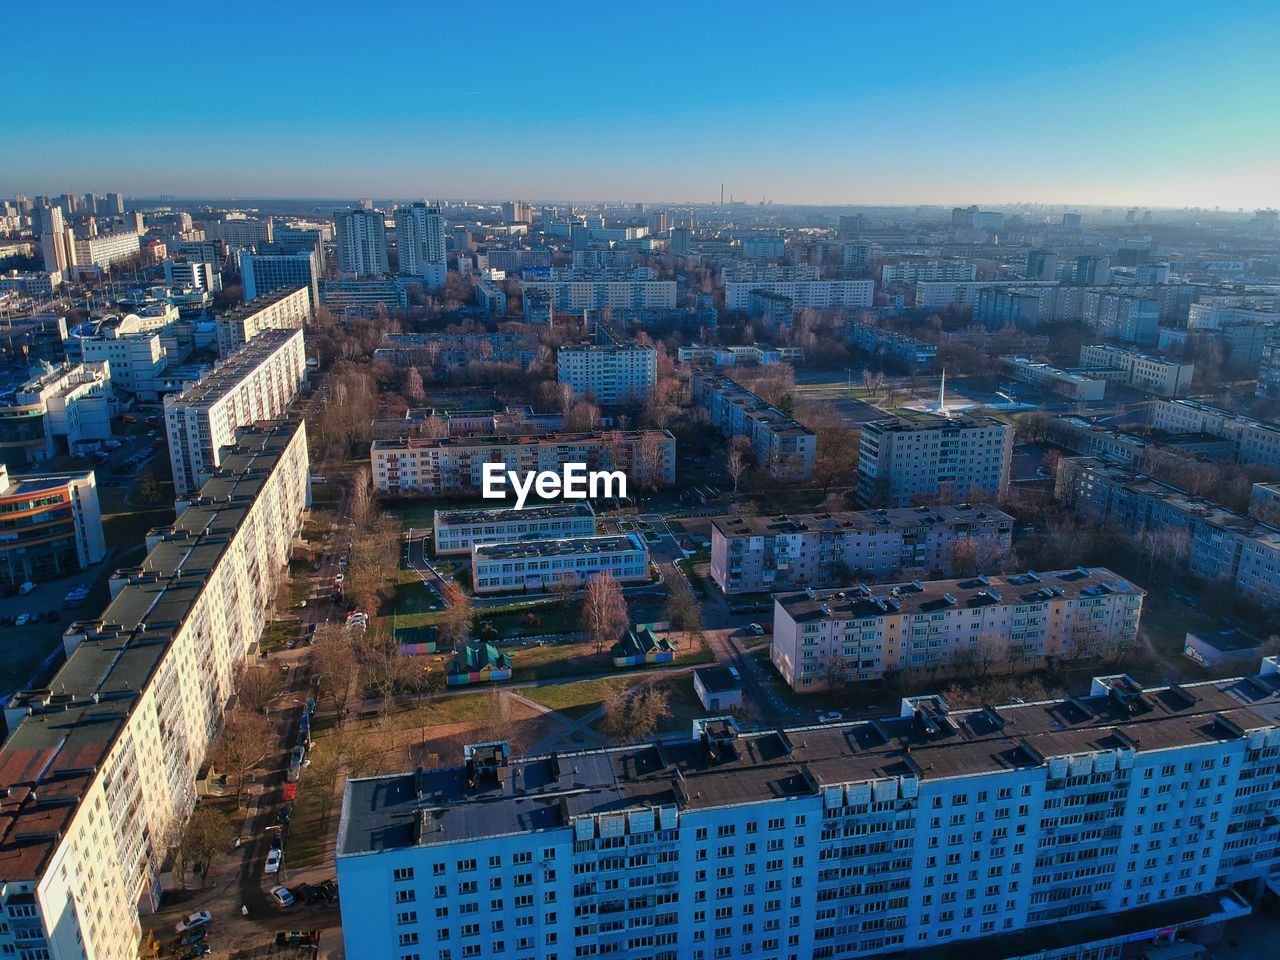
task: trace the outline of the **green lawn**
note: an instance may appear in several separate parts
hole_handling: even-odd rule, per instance
[[[441,617],[441,609],[431,610],[432,605],[441,607],[441,601],[436,592],[421,581],[413,571],[401,571],[401,582],[396,585],[394,599],[395,621],[395,629],[415,628],[431,624]]]
[[[581,717],[600,707],[608,697],[619,691],[628,689],[642,681],[643,677],[627,676],[618,676],[601,679],[587,680],[529,689],[522,692],[526,697],[574,719]]]
[[[264,652],[273,652],[285,648],[290,640],[298,640],[301,636],[301,621],[293,620],[271,622],[264,630],[260,642],[260,649]]]

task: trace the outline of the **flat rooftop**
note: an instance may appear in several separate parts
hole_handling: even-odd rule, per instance
[[[219,314],[215,319],[220,322],[232,322],[246,319],[307,288],[300,285],[296,287],[283,287],[258,297],[251,301],[237,305],[226,311]]]
[[[594,512],[586,501],[557,503],[527,507],[522,509],[508,508],[480,509],[467,509],[436,511],[435,520],[437,526],[454,526],[487,523],[523,522],[580,517],[594,517]]]
[[[880,433],[940,431],[955,431],[973,429],[1005,428],[1012,430],[1011,425],[994,417],[954,414],[945,416],[926,412],[914,412],[870,421],[862,425],[862,430]]]
[[[117,572],[126,582],[97,620],[76,621],[66,632],[80,641],[46,689],[20,691],[8,702],[8,708],[28,710],[0,749],[0,880],[36,879],[53,853],[80,800],[127,721],[137,699],[156,674],[172,642],[203,591],[210,572],[228,548],[266,476],[274,470],[300,426],[296,421],[241,429],[233,453],[137,568]]]
[[[813,435],[811,430],[730,378],[719,374],[698,374],[694,381],[703,389],[709,390],[740,409],[755,421],[766,424],[778,435]]]
[[[647,548],[637,534],[623,534],[544,540],[523,540],[507,542],[478,544],[473,546],[472,552],[474,561],[489,561],[505,559],[521,559],[570,555],[583,555],[622,551],[644,551],[647,555]]]
[[[976,609],[984,606],[1038,604],[1057,600],[1122,593],[1143,597],[1146,592],[1106,568],[1080,568],[1071,570],[922,581],[819,591],[776,594],[775,601],[797,622],[858,619],[888,615],[914,615],[953,609]]]
[[[295,338],[301,339],[303,335],[301,328],[287,330],[272,329],[261,332],[228,359],[217,366],[207,375],[180,394],[167,396],[164,407],[209,408],[225,398]]]
[[[932,526],[948,526],[963,524],[1013,524],[1012,517],[993,507],[983,504],[959,504],[938,506],[788,515],[719,517],[712,520],[712,526],[726,538],[757,536],[776,536],[802,533],[835,534],[852,531],[872,531],[884,529],[915,529]]]
[[[479,772],[466,766],[348,781],[337,849],[338,857],[569,827],[577,817],[667,806],[691,810],[820,795],[825,787],[893,778],[932,781],[1044,767],[1049,760],[1085,753],[1124,750],[1139,754],[1179,747],[1237,740],[1280,722],[1280,682],[1272,675],[1143,690],[1126,677],[1096,678],[1091,696],[962,711],[904,706],[903,715],[855,722],[737,734],[726,721],[706,721],[706,726],[727,731],[718,735],[570,753],[513,758],[494,770]]]

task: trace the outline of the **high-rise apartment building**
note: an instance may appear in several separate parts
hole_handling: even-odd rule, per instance
[[[507,201],[502,204],[504,222],[508,224],[527,224],[532,222],[532,207],[528,202],[516,200],[514,201]]]
[[[400,275],[421,278],[425,286],[432,288],[444,287],[447,275],[446,234],[447,228],[442,209],[419,202],[407,207],[399,207],[395,212]]]
[[[856,580],[875,581],[910,575],[954,575],[959,558],[964,557],[979,570],[1000,568],[1010,553],[1013,518],[988,505],[959,504],[942,506],[763,517],[733,517],[712,519],[710,575],[723,592],[730,595],[838,585]]]
[[[312,316],[312,305],[307,287],[280,288],[268,294],[246,302],[216,316],[218,354],[225,359],[266,330],[277,329],[291,330],[302,329]]]
[[[922,415],[909,418],[898,416],[861,425],[857,494],[862,505],[874,507],[904,507],[945,498],[960,500],[1001,499],[1007,491],[1012,459],[1013,425],[991,417]]]
[[[468,745],[450,766],[347,782],[336,849],[347,957],[465,956],[552,959],[608,955],[623,960],[791,960],[858,956],[1117,957],[1179,938],[1222,936],[1216,924],[1247,915],[1251,908],[1232,887],[1266,881],[1278,843],[1266,811],[1276,796],[1277,662],[1269,658],[1260,677],[1144,690],[1125,675],[1096,678],[1087,696],[952,712],[942,697],[904,697],[898,717],[743,733],[729,717],[693,721],[690,738],[516,758],[505,742]]]
[[[234,690],[234,674],[258,639],[308,499],[308,462],[305,426],[299,422],[242,430],[237,449],[168,530],[150,537],[150,552],[137,568],[117,572],[113,599],[98,618],[78,620],[62,638],[68,659],[46,688],[18,692],[5,707],[10,736],[0,749],[0,902],[7,918],[0,928],[0,953],[52,960],[120,960],[138,955],[141,939],[139,912],[157,910],[161,896],[161,871],[196,800],[196,778]]]
[[[775,594],[770,659],[788,685],[797,692],[816,692],[854,682],[882,679],[887,672],[953,670],[1014,672],[1041,669],[1055,661],[1074,661],[1093,656],[1110,657],[1135,646],[1145,592],[1106,568],[1078,568],[1051,572],[915,581],[877,587],[862,584],[835,591]]]
[[[335,237],[339,269],[343,276],[353,278],[382,276],[389,273],[385,217],[380,211],[362,210],[339,211],[335,216]]]
[[[53,273],[57,272],[66,277],[69,268],[75,264],[74,236],[66,224],[62,209],[58,207],[52,207],[44,210],[44,214],[41,232],[41,248],[45,272]]]
[[[577,396],[592,396],[598,404],[643,403],[652,393],[657,383],[657,355],[655,347],[631,342],[602,344],[585,343],[560,346],[557,355],[557,376],[559,384],[569,385]]]
[[[874,280],[800,280],[796,281],[726,281],[725,286],[725,305],[728,310],[751,310],[751,294],[759,292],[790,298],[795,308],[825,309],[833,307],[868,308],[872,306],[874,294]]]
[[[236,430],[259,421],[283,418],[307,376],[303,329],[275,329],[263,331],[229,359],[222,362],[210,374],[179,394],[164,397],[165,418],[175,495],[180,499],[199,489],[220,466],[223,450],[235,444]]]

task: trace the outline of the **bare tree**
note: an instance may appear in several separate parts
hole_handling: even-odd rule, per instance
[[[251,665],[244,661],[238,668],[235,683],[239,703],[247,710],[258,713],[264,713],[272,701],[281,694],[282,686],[279,673],[267,667]]]
[[[819,677],[825,688],[830,691],[841,689],[847,685],[847,678],[848,662],[840,651],[831,651],[822,655],[819,661],[818,668]]]
[[[211,759],[214,765],[222,770],[235,783],[235,794],[238,803],[242,798],[245,784],[253,769],[265,759],[271,747],[270,727],[265,717],[260,714],[237,708],[227,716],[221,733],[211,749]]]
[[[595,651],[598,655],[608,646],[613,644],[629,626],[630,617],[620,584],[609,571],[600,571],[588,580],[582,614],[582,624],[589,640],[595,644]]]
[[[734,438],[730,441],[726,454],[726,469],[733,483],[733,491],[736,496],[739,491],[741,479],[748,468],[749,464],[748,456],[745,447],[746,443],[744,438]]]
[[[654,732],[661,721],[670,714],[670,698],[666,690],[655,685],[648,685],[638,691],[618,691],[610,695],[604,702],[602,724],[606,732],[617,739],[635,739],[647,736]]]
[[[358,526],[363,526],[368,522],[373,504],[373,497],[369,467],[361,467],[352,474],[350,484],[351,484],[350,509],[352,518]]]
[[[233,837],[233,827],[225,812],[215,807],[202,804],[196,806],[188,819],[179,844],[178,856],[181,863],[198,865],[201,878],[201,890],[207,886],[208,867],[214,856],[228,849]]]
[[[332,699],[341,725],[345,715],[353,684],[358,672],[355,651],[348,636],[342,627],[336,624],[324,624],[317,632],[312,651],[312,664],[319,681],[320,693]]]

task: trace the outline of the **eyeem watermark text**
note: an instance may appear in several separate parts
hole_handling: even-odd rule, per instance
[[[544,499],[594,499],[602,497],[626,497],[627,479],[623,471],[589,471],[584,463],[565,463],[560,474],[553,471],[528,472],[521,475],[514,471],[508,471],[504,463],[484,463],[482,467],[482,496],[487,499],[507,499],[508,487],[516,493],[516,509],[522,509],[531,490]]]

